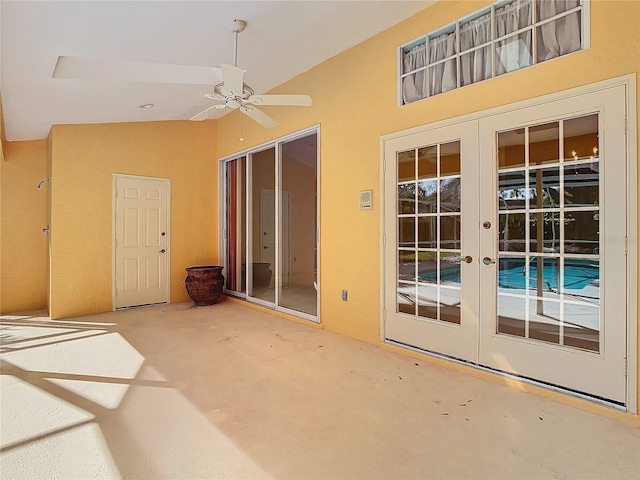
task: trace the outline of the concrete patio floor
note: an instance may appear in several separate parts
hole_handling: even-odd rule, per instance
[[[529,478],[637,478],[640,474],[640,429],[548,399],[251,309],[225,300],[215,306],[194,308],[187,304],[172,304],[57,321],[35,314],[2,316],[1,428],[0,475],[3,479],[69,478],[193,479],[258,478],[290,479]]]

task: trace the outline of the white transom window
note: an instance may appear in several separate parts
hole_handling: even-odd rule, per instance
[[[512,0],[499,2],[477,11],[438,30],[416,39],[399,48],[399,105],[406,104],[464,86],[472,84],[583,49],[588,48],[588,0]]]

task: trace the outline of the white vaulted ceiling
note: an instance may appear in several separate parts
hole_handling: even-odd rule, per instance
[[[81,56],[104,59],[218,67],[221,62],[233,64],[233,35],[229,30],[230,21],[235,18],[245,19],[249,25],[239,36],[238,65],[247,71],[244,79],[258,93],[263,93],[312,67],[427,7],[433,0],[409,1],[283,1],[273,0],[251,1],[33,1],[1,0],[1,59],[0,80],[7,140],[39,139],[47,137],[51,124],[69,124],[187,119],[211,105],[211,101],[192,93],[208,91],[206,86],[165,85],[51,78],[58,55]],[[155,108],[141,109],[139,105],[153,103]],[[212,117],[226,112],[213,110]]]

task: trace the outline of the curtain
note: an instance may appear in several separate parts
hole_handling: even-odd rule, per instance
[[[434,95],[448,91],[457,88],[456,60],[454,58],[429,68],[429,79],[430,95]],[[429,63],[433,63],[455,55],[455,33],[449,33],[429,40]]]
[[[426,83],[425,70],[420,71],[403,78],[402,87],[403,103],[407,104],[426,97]],[[403,59],[403,73],[404,73],[426,66],[426,48],[425,44],[420,44],[404,54]]]
[[[538,28],[538,36],[537,61],[541,62],[569,53],[579,50],[581,47],[581,35],[580,12],[578,11],[544,24]],[[544,1],[537,0],[537,6],[538,20],[541,21],[572,9],[579,6],[579,0],[566,0]]]
[[[516,70],[532,64],[532,37],[531,30],[527,30],[519,34],[498,42],[496,46],[497,62],[496,74],[498,75]],[[531,25],[532,21],[532,0],[515,0],[517,1],[495,10],[495,19],[496,37],[500,37],[504,36]]]
[[[493,77],[492,60],[495,55],[495,74],[499,75],[526,67],[533,63],[533,9],[535,4],[537,23],[561,14],[581,5],[579,0],[516,0],[495,10],[495,22],[492,30],[490,13],[460,25],[460,85],[465,86]],[[456,59],[452,58],[456,53],[456,32],[429,39],[427,47],[421,43],[403,55],[403,73],[409,72],[429,64],[441,62],[429,68],[427,76],[423,70],[403,78],[402,89],[404,104],[427,97],[427,88],[430,96],[457,88]],[[538,63],[581,49],[581,10],[537,26],[537,46],[535,54]],[[495,41],[484,47],[479,46],[492,41],[492,33]],[[503,38],[523,29],[522,33]]]
[[[468,85],[492,77],[491,45],[488,45],[468,53],[462,53],[461,58],[461,86]],[[491,15],[487,14],[460,27],[460,51],[464,52],[476,46],[481,45],[491,40]]]

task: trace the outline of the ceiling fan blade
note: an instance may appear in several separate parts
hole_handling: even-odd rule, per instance
[[[205,120],[209,118],[209,111],[216,108],[224,107],[224,105],[214,105],[210,107],[209,107],[201,112],[193,116],[188,120],[193,121],[201,121]]]
[[[293,106],[312,106],[312,98],[308,95],[253,95],[248,98],[247,103],[250,103],[258,105],[270,105]]]
[[[151,83],[213,85],[219,82],[221,78],[220,68],[197,66],[164,64],[129,61],[109,60],[86,57],[68,56],[59,56],[52,77],[57,78],[88,79],[93,80]]]
[[[231,91],[237,92],[238,95],[241,95],[244,89],[243,76],[246,71],[235,66],[227,64],[221,64],[222,77],[226,88]]]
[[[254,107],[244,106],[240,108],[241,112],[245,114],[255,121],[261,125],[266,128],[271,128],[277,126],[278,122],[263,112]]]

